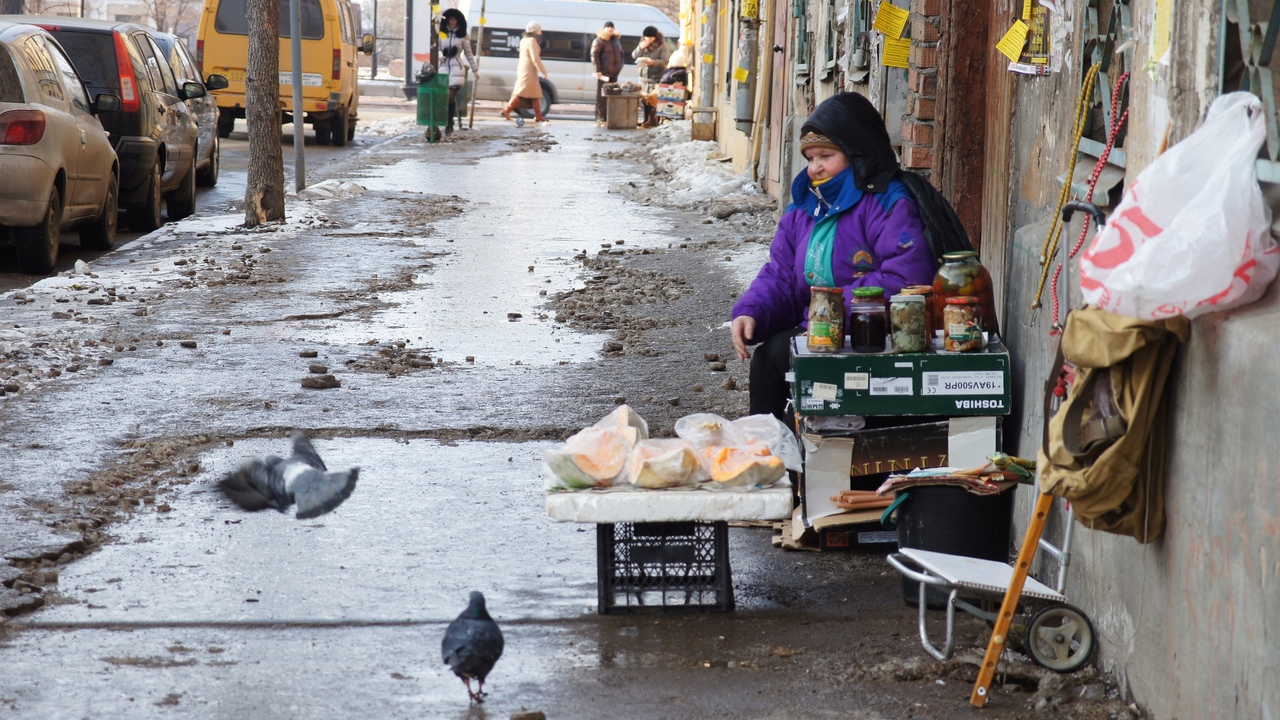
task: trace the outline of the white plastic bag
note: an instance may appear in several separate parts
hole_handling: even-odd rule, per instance
[[[621,405],[600,421],[570,437],[563,446],[544,452],[545,466],[548,472],[547,489],[575,489],[610,486],[621,475],[636,443],[648,438],[647,422],[626,405]]]
[[[638,487],[657,489],[695,485],[710,478],[703,471],[696,448],[684,438],[642,440],[637,442],[630,456],[624,476],[628,482]]]
[[[1089,304],[1122,315],[1152,320],[1179,314],[1192,317],[1249,303],[1260,297],[1280,267],[1280,255],[1270,231],[1271,217],[1256,180],[1255,160],[1267,133],[1261,100],[1247,91],[1226,94],[1215,100],[1202,127],[1159,157],[1140,173],[1080,260],[1080,279],[1084,298]]]
[[[707,413],[697,413],[680,418],[675,424],[675,432],[679,437],[689,441],[700,451],[708,447],[750,446],[765,445],[773,455],[782,460],[786,468],[795,471],[801,471],[801,456],[798,442],[793,432],[774,416],[766,414],[752,415],[730,421],[718,415]]]

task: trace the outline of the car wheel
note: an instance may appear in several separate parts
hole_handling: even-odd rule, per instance
[[[90,225],[81,229],[79,234],[80,244],[83,249],[103,251],[111,249],[114,245],[117,230],[118,214],[118,176],[113,172],[109,181],[108,186],[101,213]]]
[[[45,216],[37,226],[13,229],[12,235],[16,251],[18,269],[25,274],[49,274],[55,267],[59,250],[62,210],[58,191],[56,185],[51,191]]]
[[[176,189],[166,197],[166,201],[168,209],[168,218],[170,222],[181,220],[193,214],[195,210],[196,198],[196,171],[193,165],[188,171]]]
[[[216,136],[213,141],[213,146],[211,151],[209,163],[202,169],[198,170],[196,179],[199,186],[204,187],[212,187],[217,185],[220,167],[220,142]]]
[[[217,134],[219,138],[228,138],[234,129],[235,121],[235,117],[231,112],[225,111],[220,111],[217,123]]]
[[[313,122],[313,127],[315,131],[317,144],[322,145],[326,145],[330,144],[331,136],[331,127],[328,120],[318,121]]]
[[[333,115],[330,121],[331,133],[331,144],[335,146],[345,146],[349,138],[348,116],[346,107],[340,107]]]
[[[140,203],[131,205],[127,208],[128,214],[127,219],[130,227],[139,232],[150,232],[162,225],[161,208],[162,197],[160,188],[161,178],[161,169],[158,160],[153,167],[152,175],[149,181],[144,198]]]

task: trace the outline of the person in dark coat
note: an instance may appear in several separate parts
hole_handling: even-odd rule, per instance
[[[612,21],[606,21],[591,45],[591,57],[597,81],[596,92],[596,119],[598,123],[606,121],[606,101],[602,93],[603,86],[607,83],[616,83],[625,61],[619,32],[617,32]]]
[[[790,366],[789,341],[805,329],[811,287],[842,287],[847,303],[856,287],[879,286],[888,297],[906,286],[932,283],[935,264],[924,236],[921,218],[903,183],[897,178],[900,168],[881,115],[867,99],[855,93],[839,93],[820,104],[801,127],[800,149],[808,164],[792,182],[792,201],[780,220],[767,263],[732,309],[731,335],[739,359],[750,360],[750,414],[770,413],[785,421],[788,386],[784,377]],[[753,356],[747,346],[762,343]]]

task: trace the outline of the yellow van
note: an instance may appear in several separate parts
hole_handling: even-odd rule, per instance
[[[348,0],[300,0],[304,121],[312,124],[319,144],[346,145],[354,136],[358,115],[358,88],[356,52],[373,53],[373,35],[358,36],[357,16]],[[206,0],[198,29],[196,58],[203,76],[214,73],[226,76],[230,86],[213,92],[219,108],[218,135],[224,138],[231,134],[236,118],[245,118],[245,72],[248,56],[248,26],[246,0]],[[290,20],[289,0],[279,0],[280,44],[279,68],[280,98],[284,122],[290,122],[293,114],[292,59],[289,34]]]

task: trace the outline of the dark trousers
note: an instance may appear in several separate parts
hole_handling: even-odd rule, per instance
[[[606,98],[602,92],[603,86],[608,83],[613,83],[617,81],[617,75],[607,76],[606,79],[597,79],[597,83],[595,99],[596,103],[596,120],[601,121],[607,120]]]
[[[753,352],[749,376],[749,414],[772,414],[789,427],[793,426],[793,418],[788,417],[786,408],[790,393],[790,387],[785,378],[790,369],[790,344],[793,337],[804,331],[802,327],[795,327],[774,335],[756,347]]]

